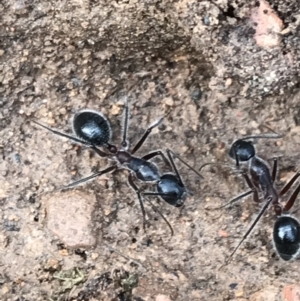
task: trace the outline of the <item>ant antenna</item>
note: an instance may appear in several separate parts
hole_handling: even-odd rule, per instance
[[[203,164],[199,169],[199,172],[201,172],[201,171],[205,166],[212,165],[217,165],[226,166],[232,169],[233,169],[231,165],[222,163],[207,163]]]
[[[277,133],[269,127],[265,125],[261,125],[261,127],[263,127],[269,130],[273,134],[264,134],[252,135],[244,137],[238,140],[256,139],[266,138],[267,139],[272,139],[283,138],[284,136],[283,134],[279,134]]]
[[[230,255],[226,261],[226,264],[228,264],[231,259],[236,252],[244,241],[249,235],[252,231],[258,222],[261,218],[264,213],[267,209],[272,201],[272,197],[269,197],[267,201],[250,227],[244,235],[242,239],[234,250]]]
[[[109,166],[109,167],[101,171],[99,171],[87,177],[83,178],[79,180],[66,185],[56,189],[57,190],[62,190],[71,188],[87,182],[91,180],[104,174],[109,173],[116,170],[118,166],[114,165],[113,166]]]
[[[91,148],[91,144],[85,141],[75,137],[71,135],[66,134],[59,131],[55,130],[40,123],[34,120],[30,120],[34,123],[46,129],[54,134],[58,135],[62,137],[66,138],[78,143],[90,146]]]

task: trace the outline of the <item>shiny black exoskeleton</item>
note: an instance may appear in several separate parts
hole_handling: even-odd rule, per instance
[[[275,139],[280,138],[283,136],[275,133],[271,133],[273,134],[266,134],[247,136],[243,138],[241,138],[235,141],[232,145],[228,153],[231,158],[235,160],[236,160],[236,166],[239,167],[241,161],[242,162],[250,162],[252,158],[254,158],[256,155],[255,147],[253,143],[250,139]]]
[[[91,145],[100,146],[105,146],[110,141],[111,137],[111,133],[112,133],[110,125],[107,119],[101,114],[95,111],[89,110],[82,110],[74,115],[73,122],[73,131],[77,137]]]
[[[257,157],[254,145],[252,141],[248,141],[249,139],[266,138],[281,138],[283,135],[273,134],[265,134],[245,137],[237,140],[233,143],[228,153],[230,157],[236,161],[236,165],[238,168],[241,162],[248,162],[248,173],[244,172],[242,173],[250,190],[236,197],[222,207],[224,207],[232,204],[253,193],[253,200],[256,202],[260,202],[259,193],[262,193],[264,199],[272,198],[273,203],[277,203],[279,197],[274,185],[274,182],[276,178],[277,170],[277,159],[274,159],[274,163],[272,173],[270,172],[270,168],[267,162],[258,156]]]
[[[107,173],[112,172],[118,169],[124,169],[129,170],[128,183],[137,194],[143,215],[144,227],[145,225],[145,211],[142,196],[158,196],[171,205],[178,207],[183,204],[188,192],[182,180],[174,161],[173,157],[176,157],[199,176],[201,175],[172,151],[168,149],[166,151],[168,158],[160,151],[155,151],[141,157],[134,156],[144,143],[152,130],[162,122],[162,118],[150,125],[136,145],[130,151],[127,139],[129,112],[128,106],[126,101],[124,108],[124,114],[123,135],[121,145],[119,148],[109,143],[112,135],[110,124],[106,117],[98,112],[90,110],[83,110],[75,114],[73,121],[73,131],[76,136],[69,135],[50,128],[35,121],[34,122],[39,125],[55,134],[65,137],[73,141],[89,146],[101,157],[107,157],[113,160],[115,164],[101,171],[96,172],[88,177],[72,183],[63,188],[73,187],[80,184]],[[172,169],[173,173],[161,174],[159,170],[155,164],[149,160],[160,155],[165,164]],[[142,193],[136,184],[135,179],[145,182],[151,182],[155,183],[157,192],[148,192]],[[147,197],[147,200],[155,210],[159,213],[169,226],[173,235],[172,227],[151,201]]]
[[[300,225],[297,219],[290,215],[288,215],[288,211],[292,208],[300,191],[300,183],[296,188],[284,206],[281,203],[281,198],[288,192],[295,182],[300,176],[300,172],[297,172],[286,184],[281,191],[276,190],[275,183],[277,171],[277,159],[274,159],[273,169],[271,171],[266,161],[256,155],[255,147],[252,141],[248,141],[249,139],[264,138],[280,138],[283,136],[274,133],[261,135],[251,136],[236,140],[232,145],[228,153],[230,157],[236,161],[236,166],[239,167],[240,163],[248,162],[248,173],[242,173],[250,190],[234,198],[229,202],[220,208],[229,206],[249,195],[253,193],[253,200],[256,202],[266,201],[263,207],[237,246],[228,258],[227,262],[230,260],[243,242],[250,234],[268,208],[272,206],[277,218],[273,230],[273,242],[277,253],[283,260],[288,261],[297,257],[300,253]],[[262,198],[260,200],[260,194],[262,194]]]
[[[157,185],[157,189],[158,193],[160,193],[162,198],[168,203],[176,207],[179,207],[183,205],[187,192],[182,182],[174,174],[164,174],[161,178]]]
[[[236,164],[237,168],[239,166],[239,162],[244,162],[248,161],[255,156],[255,148],[252,141],[242,140],[244,139],[239,139],[235,141],[231,147],[228,153],[231,158],[236,160]]]
[[[276,250],[278,254],[283,260],[287,261],[291,260],[295,258],[299,255],[300,249],[300,225],[299,221],[292,216],[288,215],[283,215],[278,217],[274,225],[273,232],[273,242]]]
[[[234,204],[234,203],[253,193],[253,200],[256,202],[266,201],[260,212],[228,259],[233,256],[243,242],[250,234],[267,209],[272,206],[277,218],[273,231],[273,239],[275,248],[279,256],[284,260],[288,261],[295,257],[299,254],[300,246],[300,235],[299,222],[293,217],[287,214],[292,207],[300,191],[300,183],[283,207],[281,203],[281,198],[288,192],[300,175],[298,171],[294,176],[284,187],[281,191],[276,190],[275,183],[277,172],[277,159],[274,159],[272,172],[267,163],[261,158],[257,156],[252,142],[246,140],[258,138],[281,138],[283,135],[273,134],[266,134],[257,136],[249,136],[235,141],[229,151],[229,156],[236,160],[236,166],[239,167],[239,162],[248,162],[248,173],[243,172],[244,177],[250,190],[236,197],[222,207]],[[259,197],[262,193],[262,198]]]

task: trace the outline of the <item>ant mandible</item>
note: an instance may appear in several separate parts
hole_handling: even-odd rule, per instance
[[[265,135],[249,136],[235,141],[230,149],[229,154],[231,158],[236,160],[236,166],[239,167],[239,162],[248,162],[249,175],[244,172],[242,173],[250,190],[238,196],[222,207],[228,206],[240,200],[253,192],[253,199],[255,202],[266,201],[263,207],[237,246],[226,261],[228,262],[236,252],[245,239],[247,238],[271,204],[277,218],[273,230],[273,241],[276,252],[283,260],[288,261],[298,256],[300,249],[300,224],[298,220],[289,214],[289,211],[293,206],[300,191],[300,183],[296,188],[284,206],[281,205],[280,200],[291,188],[300,175],[298,171],[286,184],[282,190],[278,192],[274,184],[275,183],[278,167],[276,158],[274,158],[272,173],[267,163],[262,159],[256,155],[254,144],[246,139],[265,138],[281,138],[282,135],[269,134]],[[263,194],[262,201],[259,197],[259,193]]]
[[[73,120],[73,131],[76,136],[71,135],[58,131],[34,121],[33,122],[57,135],[67,138],[77,143],[85,145],[91,148],[101,157],[106,157],[114,161],[114,164],[89,176],[64,186],[63,189],[73,187],[86,182],[107,173],[111,173],[117,170],[129,170],[128,183],[137,195],[143,216],[143,227],[145,231],[146,216],[143,199],[146,199],[154,210],[159,213],[170,229],[173,236],[174,232],[173,229],[168,221],[153,203],[149,199],[141,196],[158,196],[171,205],[177,207],[182,206],[188,194],[192,195],[186,188],[182,180],[174,161],[173,157],[177,158],[200,177],[203,178],[199,173],[170,149],[166,150],[168,159],[161,150],[151,152],[141,157],[133,156],[142,146],[154,128],[162,124],[163,118],[159,119],[149,126],[143,135],[134,147],[130,151],[130,145],[127,139],[128,128],[129,110],[127,100],[124,104],[124,108],[123,112],[124,116],[122,141],[120,147],[110,144],[112,133],[111,127],[109,121],[102,113],[91,110],[82,110],[75,114]],[[149,160],[160,155],[165,164],[172,169],[172,173],[161,174],[155,164]],[[142,193],[136,184],[135,179],[148,183],[155,183],[157,192],[148,192]]]

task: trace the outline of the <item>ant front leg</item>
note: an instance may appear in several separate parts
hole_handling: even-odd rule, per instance
[[[134,147],[130,154],[132,154],[136,153],[141,147],[144,143],[154,128],[158,126],[162,123],[163,119],[164,118],[160,118],[152,124],[150,125],[141,138],[138,142]]]
[[[89,181],[104,174],[115,171],[117,168],[117,166],[111,166],[101,171],[95,173],[89,176],[79,180],[71,183],[58,189],[59,190],[67,189],[73,187],[74,187]]]
[[[235,197],[225,204],[220,207],[216,208],[219,209],[221,209],[225,207],[231,208],[233,204],[234,204],[240,201],[246,197],[251,194],[253,194],[253,199],[255,202],[259,202],[258,192],[256,188],[251,181],[248,175],[244,172],[242,174],[247,184],[251,190],[245,192]]]
[[[257,189],[250,179],[247,173],[243,172],[242,174],[244,178],[245,179],[247,184],[253,193],[253,198],[254,202],[258,203],[259,202],[260,202]]]
[[[56,135],[66,138],[70,140],[79,144],[84,145],[88,147],[93,149],[98,155],[102,157],[107,157],[111,155],[102,151],[95,146],[85,141],[73,136],[56,130],[42,124],[34,120],[31,121]]]

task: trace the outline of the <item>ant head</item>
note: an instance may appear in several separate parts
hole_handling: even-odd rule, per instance
[[[81,139],[93,145],[98,146],[106,146],[110,139],[112,134],[110,124],[108,120],[100,113],[95,111],[88,110],[84,110],[75,114],[73,121],[73,130],[76,135]]]
[[[245,162],[249,160],[253,157],[255,156],[255,149],[253,143],[250,141],[246,141],[242,139],[239,139],[234,142],[229,151],[229,156],[233,159],[238,159],[238,161],[243,162]]]
[[[288,215],[283,215],[278,217],[274,225],[273,232],[273,242],[276,250],[278,254],[283,260],[288,261],[294,258],[299,254],[300,250],[299,246],[300,240],[300,224],[298,220],[292,216]]]

